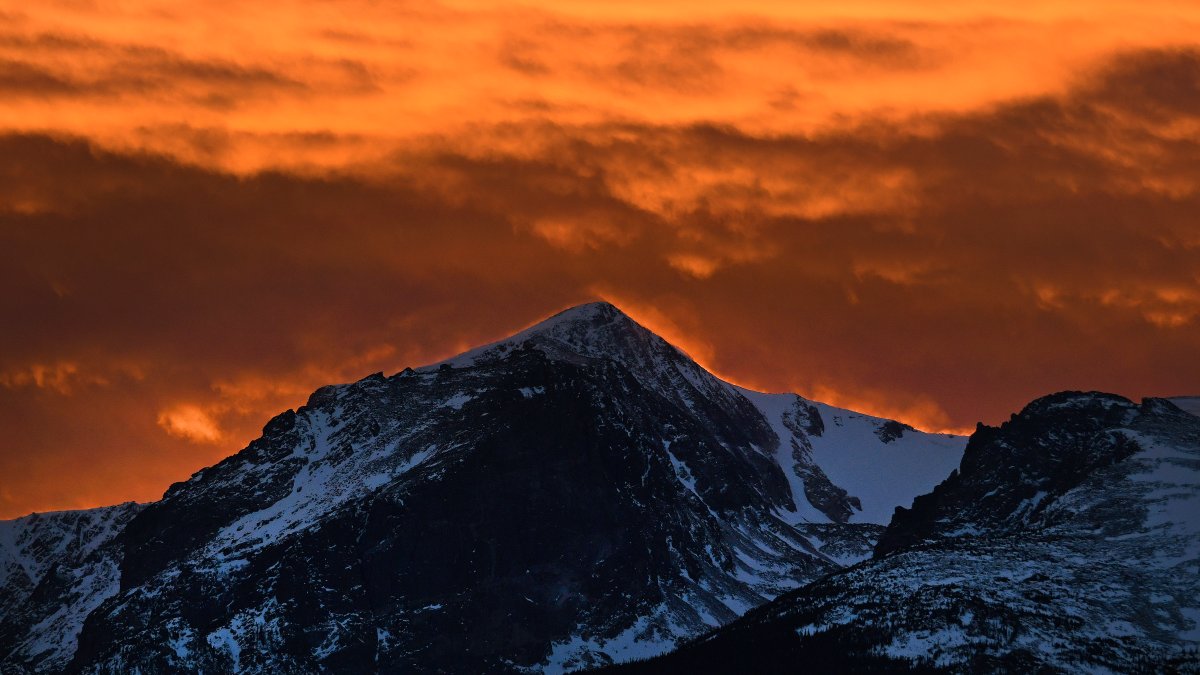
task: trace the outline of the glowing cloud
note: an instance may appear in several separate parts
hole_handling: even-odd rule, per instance
[[[572,303],[608,298],[727,379],[762,389],[793,391],[940,431],[1000,421],[1031,397],[1060,389],[1105,389],[1132,396],[1199,393],[1200,251],[1200,5],[1169,0],[846,2],[835,3],[566,1],[525,4],[324,2],[98,3],[51,0],[0,12],[0,318],[0,515],[157,497],[166,486],[244,446],[275,412],[300,405],[316,386],[427,363],[511,333]]]
[[[168,434],[199,443],[214,443],[220,441],[223,435],[217,423],[210,414],[198,406],[190,404],[181,404],[160,412],[157,422]]]

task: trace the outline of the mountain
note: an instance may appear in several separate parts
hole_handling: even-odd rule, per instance
[[[52,671],[63,667],[75,652],[78,634],[87,615],[105,600],[118,592],[121,549],[113,543],[114,538],[142,507],[137,504],[127,504],[88,510],[35,514],[19,519],[0,522],[0,654],[4,655],[0,671],[7,672],[18,664],[37,664],[41,670]]]
[[[960,468],[908,509],[898,509],[871,559],[792,592],[662,659],[615,669],[625,673],[714,671],[793,672],[800,664],[816,670],[994,672],[1200,672],[1200,419],[1165,399],[1145,399],[1140,405],[1115,395],[1069,391],[1035,400],[999,428],[980,426],[967,445]]]
[[[0,638],[0,670],[79,673],[155,672],[553,672],[661,653],[785,592],[869,556],[888,514],[930,488],[958,462],[966,439],[918,432],[901,424],[805,401],[798,396],[757,394],[724,382],[607,303],[574,307],[514,336],[432,366],[318,389],[300,409],[277,415],[246,449],[168,489],[161,501],[129,509],[131,517],[102,545],[120,580],[85,598],[31,595],[13,604],[23,617],[64,610],[86,618],[78,632],[46,633],[38,623]],[[53,655],[14,647],[23,640],[54,641]],[[85,577],[90,569],[64,559],[59,572]],[[894,475],[878,476],[876,466],[898,467]]]

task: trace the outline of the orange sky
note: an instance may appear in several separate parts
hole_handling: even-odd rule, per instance
[[[998,422],[1031,398],[1054,390],[1099,388],[1133,396],[1200,392],[1200,3],[1164,1],[709,3],[561,0],[555,3],[177,2],[50,0],[0,12],[0,516],[157,498],[166,486],[242,447],[273,413],[301,404],[317,386],[429,362],[514,331],[569,304],[609,298],[729,379],[762,389],[788,390],[941,430]]]

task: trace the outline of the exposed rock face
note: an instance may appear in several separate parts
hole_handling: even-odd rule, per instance
[[[120,586],[89,601],[77,648],[64,642],[66,672],[549,672],[657,653],[869,553],[883,527],[861,517],[864,502],[888,511],[930,487],[914,480],[905,491],[858,499],[823,472],[816,457],[897,455],[873,435],[886,422],[783,395],[753,394],[721,381],[610,305],[599,303],[571,309],[507,340],[432,366],[319,389],[302,408],[276,416],[245,450],[171,487],[160,501],[143,507],[109,544]],[[963,440],[912,432],[911,462],[958,462]],[[840,435],[824,436],[824,417],[835,420]]]
[[[880,426],[876,433],[880,440],[885,443],[890,443],[902,437],[906,431],[915,431],[911,426],[895,421],[890,421]]]
[[[1123,397],[1099,393],[1065,392],[1037,399],[998,429],[980,425],[969,441],[960,468],[930,493],[916,498],[911,510],[900,507],[876,550],[880,554],[947,536],[985,531],[992,535],[1043,524],[1043,513],[1061,497],[1105,466],[1120,462],[1141,449],[1130,426],[1148,409],[1161,416],[1164,403],[1153,399],[1140,408]]]
[[[624,672],[686,672],[701,666],[719,671],[734,666],[756,672],[793,672],[797,667],[895,671],[912,669],[997,672],[1196,671],[1200,639],[1200,420],[1164,399],[1148,399],[1139,405],[1109,394],[1068,392],[1036,400],[999,428],[981,427],[971,439],[959,470],[908,510],[900,509],[877,546],[875,558],[795,591],[663,659],[625,668]]]

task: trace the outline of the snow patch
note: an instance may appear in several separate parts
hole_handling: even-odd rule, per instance
[[[580,636],[574,636],[569,640],[552,645],[550,654],[540,671],[546,675],[559,675],[593,665],[600,665],[606,657],[616,663],[639,659],[645,659],[660,655],[670,650],[675,646],[677,638],[659,636],[646,616],[610,639],[596,637],[585,639]]]
[[[233,664],[233,671],[237,672],[241,670],[240,662],[241,652],[240,646],[229,628],[221,628],[211,633],[207,636],[206,640],[210,646],[229,655]]]
[[[959,466],[968,437],[910,431],[889,443],[883,443],[876,433],[881,424],[891,421],[811,401],[826,422],[821,436],[805,435],[813,461],[834,484],[860,500],[863,510],[850,516],[849,521],[887,525],[897,506],[909,507],[915,497],[929,492]],[[829,522],[829,518],[805,500],[802,481],[795,474],[790,441],[795,434],[783,424],[783,415],[793,409],[797,401],[808,403],[796,394],[769,394],[733,387],[760,410],[782,441],[775,457],[789,480],[798,510],[793,522]]]
[[[443,402],[440,407],[449,408],[456,410],[461,410],[463,406],[475,397],[461,393],[453,396]]]

